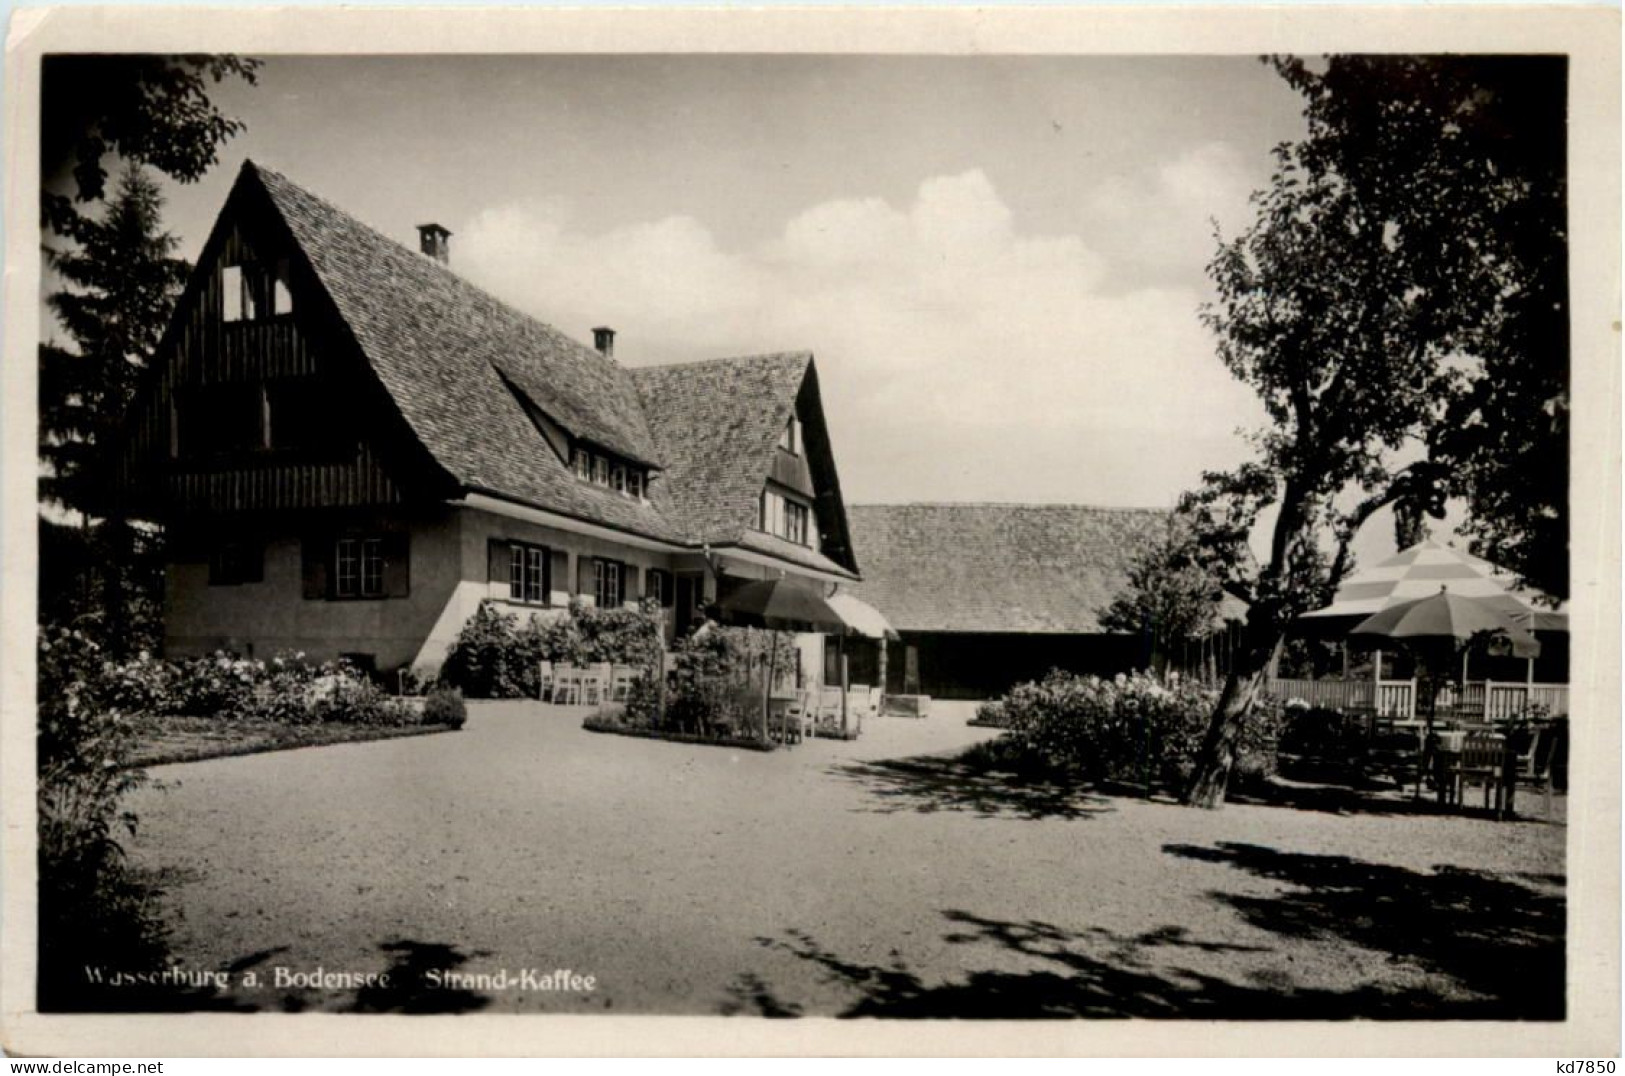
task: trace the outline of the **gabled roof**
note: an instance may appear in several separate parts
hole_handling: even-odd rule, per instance
[[[1124,588],[1133,557],[1164,534],[1170,514],[1167,510],[1007,504],[906,504],[902,505],[850,505],[847,509],[854,544],[862,559],[864,581],[852,591],[877,608],[898,631],[1073,633],[1101,633],[1099,614]]]
[[[414,435],[444,469],[466,488],[676,544],[762,546],[755,528],[758,493],[772,468],[774,445],[811,371],[812,355],[802,352],[714,360],[632,370],[489,295],[442,264],[385,236],[278,173],[250,161],[245,163],[237,185],[264,192]],[[658,470],[645,503],[578,480],[531,417],[537,411],[574,438]],[[770,541],[757,552],[850,577],[851,572],[815,551]]]
[[[732,541],[755,525],[764,477],[770,473],[778,439],[787,422],[811,362],[810,353],[798,352],[721,359],[629,370],[651,421],[659,453],[667,465],[663,479],[675,510],[682,516],[697,541]]]

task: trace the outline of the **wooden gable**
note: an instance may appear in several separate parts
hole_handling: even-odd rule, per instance
[[[407,428],[255,176],[245,173],[233,188],[180,301],[125,426],[125,484],[137,512],[159,518],[313,508],[382,506],[448,495],[448,480]]]
[[[779,481],[779,470],[791,471],[784,484],[808,495],[813,503],[821,536],[818,551],[853,572],[858,571],[827,425],[822,407],[815,364],[810,361],[795,401],[795,413],[801,424],[802,451],[797,458],[781,450],[776,451],[773,480]]]

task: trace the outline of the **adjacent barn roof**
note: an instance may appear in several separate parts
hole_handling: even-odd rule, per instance
[[[449,474],[466,487],[659,539],[687,544],[762,546],[755,534],[757,496],[772,465],[774,446],[811,368],[811,355],[803,352],[724,359],[632,370],[491,296],[436,261],[390,239],[271,169],[246,161],[238,183],[256,184],[266,193],[415,436]],[[659,471],[644,503],[578,480],[526,411],[537,410],[573,437]],[[767,552],[789,561],[850,576],[850,572],[814,551],[769,541]]]
[[[1170,513],[1166,510],[1103,508],[1061,505],[977,504],[907,504],[903,505],[852,505],[846,508],[855,546],[862,558],[864,581],[851,589],[881,611],[898,631],[1062,633],[1100,633],[1099,614],[1126,585],[1127,571],[1135,554],[1163,535]]]

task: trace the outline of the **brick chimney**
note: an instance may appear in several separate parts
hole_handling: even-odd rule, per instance
[[[614,347],[615,329],[605,326],[593,328],[594,345],[597,351],[608,358],[612,358],[614,353]]]
[[[449,263],[449,239],[452,233],[447,229],[436,223],[429,223],[416,226],[420,236],[420,251],[445,265]]]

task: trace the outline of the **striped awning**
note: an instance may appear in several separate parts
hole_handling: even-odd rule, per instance
[[[1396,604],[1428,597],[1444,589],[1453,595],[1480,600],[1506,614],[1517,623],[1538,630],[1567,630],[1566,606],[1543,603],[1540,592],[1517,586],[1514,575],[1487,561],[1430,539],[1408,548],[1374,566],[1355,572],[1338,588],[1331,606],[1305,614],[1303,620],[1317,621],[1368,616]]]

